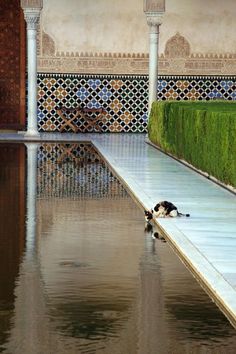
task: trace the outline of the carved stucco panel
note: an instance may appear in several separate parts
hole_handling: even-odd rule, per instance
[[[223,62],[223,66],[221,70],[222,72],[222,74],[227,75],[230,71],[230,73],[234,73],[235,76],[236,70],[236,60],[226,60]]]
[[[148,12],[150,13],[155,12],[153,13],[161,12],[165,12],[165,0],[144,0],[144,12]]]
[[[24,9],[30,8],[34,9],[32,8],[37,8],[42,9],[43,7],[43,0],[21,0],[21,7]]]
[[[190,44],[186,39],[177,32],[174,36],[169,39],[166,44],[164,53],[165,55],[165,57],[172,58],[185,58],[189,57],[191,53],[191,49]]]
[[[42,55],[45,56],[54,56],[55,54],[55,43],[54,41],[48,34],[43,31],[42,34]]]

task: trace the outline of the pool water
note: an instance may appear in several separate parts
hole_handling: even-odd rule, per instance
[[[0,143],[0,216],[1,220],[0,237],[0,352],[10,354],[82,354],[86,353],[143,354],[236,353],[236,331],[173,252],[168,243],[158,239],[153,239],[151,233],[144,229],[144,213],[132,199],[92,146],[88,144],[64,144],[60,143],[28,144]]]

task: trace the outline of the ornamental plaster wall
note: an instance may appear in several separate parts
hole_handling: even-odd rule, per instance
[[[120,0],[116,1],[106,0],[44,0],[43,19],[43,25],[46,32],[54,38],[57,51],[82,52],[115,52],[138,53],[148,52],[148,28],[143,10],[143,0]],[[165,42],[177,32],[182,34],[190,43],[193,52],[212,53],[224,53],[236,51],[236,4],[235,0],[197,0],[166,0],[166,11],[160,33],[160,53],[164,53]]]
[[[41,18],[41,27],[39,37],[40,44],[38,68],[40,72],[123,74],[148,74],[149,30],[143,10],[143,0],[119,0],[115,1],[107,0],[45,0]],[[159,51],[160,59],[159,74],[184,75],[234,75],[236,71],[236,4],[235,0],[182,0],[166,0],[166,10],[160,30]],[[166,56],[166,45],[172,40],[171,47],[179,50],[172,50],[170,55]],[[189,46],[189,53],[185,51],[186,46]]]

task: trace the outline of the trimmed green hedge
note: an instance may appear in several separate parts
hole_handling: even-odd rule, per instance
[[[165,151],[177,157],[186,161],[195,167],[213,176],[220,181],[231,186],[236,187],[236,102],[228,101],[159,101],[153,103],[148,124],[148,132],[149,140]]]

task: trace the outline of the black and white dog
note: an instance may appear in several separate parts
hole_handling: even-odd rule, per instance
[[[154,210],[151,209],[151,211],[146,210],[144,211],[145,215],[145,218],[146,222],[150,222],[153,218],[154,217],[158,218],[159,217],[176,217],[183,216],[190,217],[190,214],[184,214],[179,212],[176,206],[172,203],[168,201],[161,201],[155,205]]]
[[[157,203],[155,207],[154,208],[154,215],[157,217],[171,217],[184,216],[188,217],[191,215],[189,214],[184,214],[179,212],[176,206],[172,203],[168,201],[162,201],[158,203]]]

